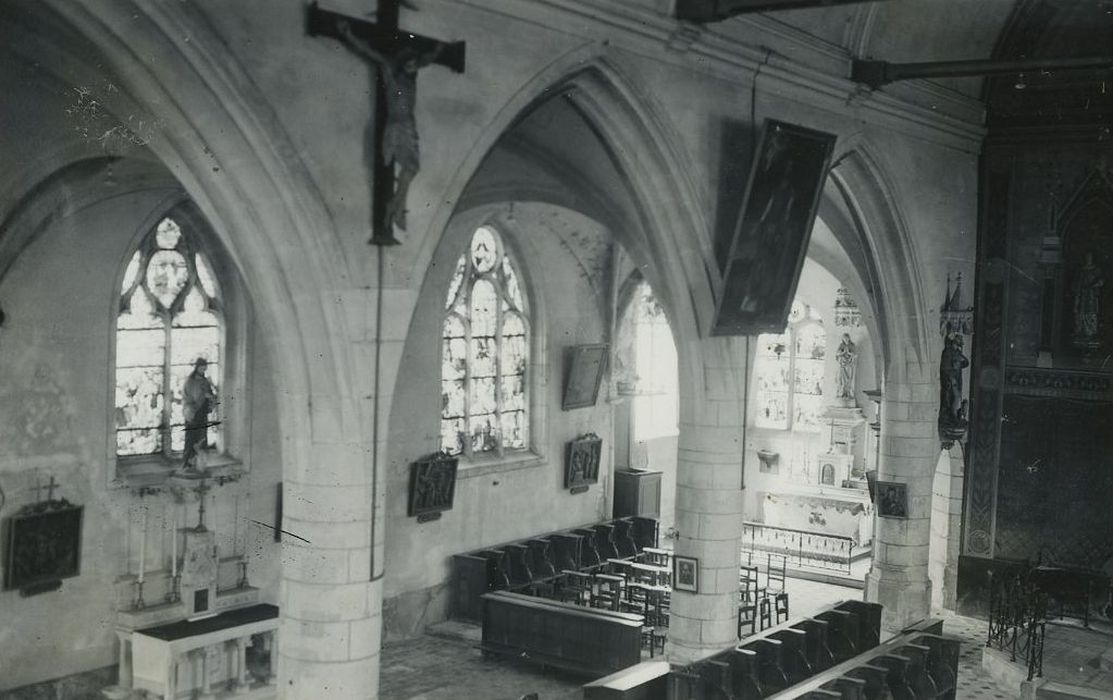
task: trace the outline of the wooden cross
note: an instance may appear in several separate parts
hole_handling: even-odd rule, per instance
[[[465,42],[448,43],[402,31],[399,27],[399,10],[403,0],[378,0],[377,22],[371,22],[320,9],[315,1],[308,7],[307,32],[310,36],[327,36],[341,41],[360,54],[376,63],[378,70],[374,124],[371,244],[382,246],[399,244],[393,233],[394,226],[404,231],[406,200],[409,184],[418,167],[417,135],[413,111],[416,88],[416,70],[433,62],[462,74],[465,64]]]
[[[34,489],[36,502],[41,502],[41,491],[46,489],[48,493],[47,503],[48,502],[53,500],[53,494],[55,489],[60,489],[60,483],[57,483],[52,475],[49,482],[46,486],[41,485],[39,480],[36,476],[36,485]]]

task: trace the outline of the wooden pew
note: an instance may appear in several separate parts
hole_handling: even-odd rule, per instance
[[[589,676],[602,676],[640,663],[642,616],[585,607],[505,591],[483,594],[483,623],[481,648],[485,654],[495,654],[525,659]]]
[[[484,593],[508,589],[554,595],[559,572],[563,570],[581,571],[598,568],[608,558],[600,553],[619,558],[634,558],[645,547],[657,547],[657,520],[645,517],[629,517],[569,530],[547,534],[455,555],[452,559],[453,571],[451,600],[453,618],[480,621],[482,613],[481,597]]]
[[[667,682],[670,666],[667,661],[645,661],[583,685],[583,700],[660,700],[667,696]]]
[[[789,688],[770,696],[768,700],[795,700],[803,698],[836,697],[845,700],[870,700],[883,697],[895,700],[954,700],[957,689],[957,668],[960,643],[958,639],[941,635],[942,620],[930,619],[910,627],[888,640]]]
[[[836,661],[828,642],[832,628],[837,630],[843,650],[866,650],[875,647],[879,635],[881,606],[859,601],[846,601],[831,606],[812,617],[792,620],[745,638],[736,646],[676,671],[670,682],[669,700],[707,700],[725,698],[732,700],[756,700],[774,695],[833,667]],[[864,691],[865,680],[848,679],[838,684],[851,697]],[[814,698],[828,696],[841,690],[816,686]],[[919,650],[927,666],[928,650]]]

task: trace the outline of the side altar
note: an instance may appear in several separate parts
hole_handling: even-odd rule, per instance
[[[220,551],[218,533],[205,525],[206,501],[213,481],[222,486],[230,480],[207,472],[180,471],[157,487],[146,486],[135,490],[139,524],[138,574],[121,580],[133,592],[122,600],[116,615],[116,630],[119,643],[119,683],[114,697],[158,697],[167,700],[184,697],[212,700],[225,697],[250,698],[275,698],[279,608],[261,601],[261,590],[249,584],[246,555]],[[153,557],[158,562],[169,553],[167,568],[149,572],[147,540],[162,541],[169,535],[169,552]],[[191,526],[180,526],[178,509],[190,492],[197,498],[197,522]],[[172,515],[149,526],[150,500],[156,509],[168,506]],[[148,603],[143,590],[157,583],[158,599]],[[228,575],[239,569],[233,584],[226,574],[223,588],[219,586],[222,570]]]

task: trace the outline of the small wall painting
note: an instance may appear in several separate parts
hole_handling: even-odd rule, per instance
[[[699,564],[698,559],[692,557],[678,556],[674,556],[674,589],[678,591],[685,591],[698,593],[699,587]]]
[[[576,440],[570,441],[567,447],[564,480],[564,488],[569,489],[574,493],[581,493],[587,491],[589,484],[597,483],[601,457],[601,438],[593,433],[589,433]]]
[[[458,463],[458,459],[445,453],[438,453],[430,457],[414,462],[411,466],[411,474],[408,512],[408,516],[417,516],[420,523],[440,518],[443,511],[452,509]]]
[[[567,349],[568,356],[566,364],[565,385],[562,400],[562,410],[568,410],[594,406],[597,400],[600,385],[606,368],[609,349],[608,344],[577,345]]]
[[[908,507],[907,484],[898,482],[876,481],[876,491],[878,495],[878,515],[882,517],[908,519]]]

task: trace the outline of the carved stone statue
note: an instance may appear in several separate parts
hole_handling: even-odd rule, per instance
[[[956,333],[946,335],[944,348],[941,355],[939,372],[940,382],[940,403],[938,421],[940,435],[945,447],[950,447],[955,439],[961,439],[965,434],[967,424],[966,415],[966,402],[962,399],[963,386],[962,371],[969,366],[969,361],[963,352],[963,336]]]
[[[215,387],[206,375],[208,363],[205,358],[198,358],[195,362],[193,371],[184,382],[182,392],[182,405],[185,433],[185,443],[183,459],[183,465],[186,470],[197,470],[197,455],[208,447],[208,428],[211,424],[210,415],[217,403]]]
[[[836,387],[835,396],[836,400],[845,405],[852,405],[855,401],[855,385],[856,363],[858,355],[857,347],[848,334],[844,333],[836,353],[836,358],[838,365],[838,372],[836,376]]]
[[[1084,264],[1079,270],[1073,286],[1073,309],[1074,321],[1073,344],[1079,347],[1090,348],[1098,347],[1101,319],[1101,300],[1104,284],[1103,272],[1094,264],[1092,253],[1086,253]]]

